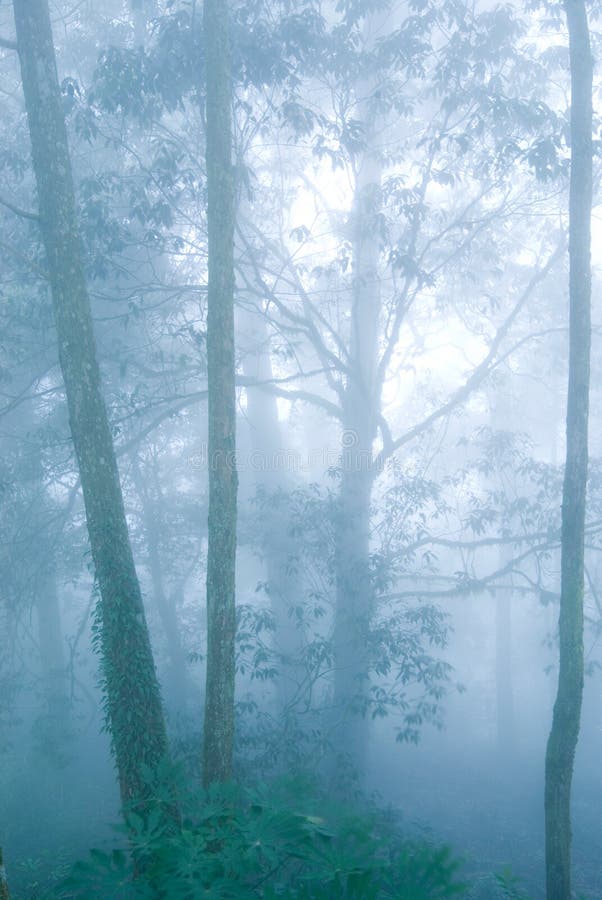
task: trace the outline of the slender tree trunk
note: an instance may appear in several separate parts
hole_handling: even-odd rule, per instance
[[[145,44],[148,20],[149,16],[155,14],[155,0],[130,0],[134,29],[134,41],[136,46],[143,48]]]
[[[0,846],[0,900],[10,900],[10,896],[8,886],[5,867],[4,865],[2,848]]]
[[[69,708],[70,704],[65,647],[57,582],[53,535],[50,527],[42,524],[51,519],[55,510],[45,488],[41,457],[37,453],[31,457],[27,471],[30,493],[30,520],[36,536],[28,541],[32,550],[32,571],[37,572],[33,581],[34,601],[37,623],[37,637],[39,649],[41,685],[46,705],[44,720],[47,726],[43,731],[44,738],[58,748],[68,740]],[[35,433],[38,424],[32,404],[26,404],[20,412],[20,428],[24,428],[25,433]]]
[[[510,771],[515,747],[515,721],[512,653],[513,649],[512,618],[513,578],[511,572],[506,576],[510,583],[510,588],[496,590],[495,603],[495,678],[496,700],[496,725],[497,747],[501,764],[506,771]],[[490,420],[493,431],[514,431],[518,426],[514,413],[516,402],[509,384],[501,383],[497,388],[493,401]],[[499,549],[498,567],[503,570],[513,559],[512,547],[503,545]],[[499,479],[503,479],[503,473],[500,469],[496,474]]]
[[[569,33],[571,76],[571,159],[569,252],[570,258],[570,324],[569,377],[567,411],[567,455],[563,490],[559,635],[560,651],[558,689],[546,755],[545,778],[546,861],[547,900],[571,900],[571,830],[570,807],[574,757],[579,733],[583,685],[583,603],[584,581],[584,534],[588,461],[588,428],[591,326],[591,258],[592,158],[592,60],[585,0],[565,0]]]
[[[44,587],[37,590],[36,605],[38,628],[38,638],[44,683],[44,690],[52,732],[57,741],[65,741],[68,722],[69,704],[66,665],[56,574],[53,569],[45,573]]]
[[[300,664],[303,636],[289,610],[302,602],[300,577],[293,564],[294,558],[298,551],[297,543],[290,532],[290,524],[286,519],[286,502],[283,510],[271,505],[270,514],[261,516],[259,539],[265,563],[270,603],[275,622],[274,647],[280,662],[280,670],[276,685],[280,710],[285,711],[302,699],[300,688],[306,671]],[[290,471],[281,469],[288,457],[282,444],[282,432],[279,421],[276,397],[257,387],[248,386],[246,390],[247,402],[246,414],[255,466],[249,467],[256,486],[264,489],[270,496],[277,492],[290,493],[294,483]],[[238,341],[247,345],[243,348],[242,361],[244,375],[259,382],[269,382],[273,379],[268,330],[261,310],[239,308],[237,314]]]
[[[368,641],[370,624],[373,612],[373,595],[369,551],[370,529],[370,506],[372,478],[369,472],[361,471],[367,460],[361,450],[356,452],[346,449],[342,452],[349,460],[350,471],[343,471],[339,496],[336,547],[336,604],[334,634],[335,669],[334,700],[337,716],[341,717],[341,725],[336,736],[338,747],[360,774],[365,774],[367,760],[369,721],[369,691],[370,687]],[[350,469],[355,465],[357,460],[358,472]]]
[[[374,473],[372,467],[372,444],[375,437],[380,397],[375,395],[378,335],[381,306],[378,266],[379,258],[379,242],[375,219],[380,209],[382,163],[369,146],[373,126],[367,98],[364,120],[368,144],[359,168],[353,214],[354,241],[353,248],[354,274],[349,373],[345,396],[341,459],[341,479],[336,537],[336,605],[334,631],[335,670],[334,701],[343,718],[338,738],[341,748],[359,772],[366,768],[369,724],[368,634],[373,610],[373,595],[370,568],[370,507]]]
[[[205,785],[231,778],[234,731],[236,509],[238,479],[235,462],[236,426],[234,325],[234,177],[232,161],[231,89],[228,8],[224,0],[204,0],[204,23],[206,79],[206,147],[208,210],[208,312],[207,335],[209,427],[208,431],[209,495],[207,580],[207,664],[203,756],[203,780]]]
[[[101,597],[99,637],[108,716],[124,805],[135,802],[140,808],[147,794],[145,767],[153,770],[168,753],[162,709],[139,584],[133,562],[112,438],[103,397],[77,221],[71,166],[47,0],[14,0],[13,7],[40,209],[40,226],[45,247],[52,295],[60,359],[68,405],[70,426],[80,473],[93,560]]]
[[[512,590],[497,591],[496,600],[495,615],[496,689],[496,710],[497,740],[498,750],[502,759],[509,765],[515,748],[514,697],[513,684],[512,645]],[[505,562],[506,553],[502,553],[502,561]]]
[[[169,669],[170,674],[164,687],[164,691],[178,706],[182,706],[186,699],[189,682],[183,645],[176,610],[175,602],[168,597],[165,591],[161,558],[160,536],[164,526],[161,505],[161,493],[157,473],[143,477],[137,458],[133,467],[134,481],[142,509],[142,521],[145,534],[154,603],[160,619],[166,644],[170,664]],[[152,479],[152,487],[147,486],[147,479]]]

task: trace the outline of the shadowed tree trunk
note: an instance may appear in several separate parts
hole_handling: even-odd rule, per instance
[[[207,322],[209,499],[207,581],[207,663],[203,755],[203,780],[205,785],[231,777],[234,731],[236,510],[238,478],[234,459],[236,420],[234,328],[234,175],[232,162],[231,89],[228,10],[225,0],[204,0],[204,25],[206,80],[206,153],[208,205],[208,318]]]
[[[28,457],[28,466],[24,476],[30,484],[30,498],[29,517],[33,531],[29,541],[33,553],[30,572],[35,574],[33,578],[33,594],[37,623],[37,639],[39,648],[41,685],[46,707],[43,717],[45,724],[43,735],[47,750],[51,749],[49,743],[56,749],[65,745],[69,738],[70,701],[65,648],[55,555],[57,540],[52,521],[56,511],[45,486],[41,450]],[[28,404],[20,411],[21,423],[27,435],[35,435],[38,425],[33,404]]]
[[[571,830],[570,807],[573,766],[580,725],[584,665],[583,642],[584,536],[588,461],[588,430],[591,324],[591,220],[592,198],[592,60],[585,0],[565,0],[569,35],[571,79],[571,158],[569,248],[570,264],[570,309],[569,376],[567,408],[567,454],[563,490],[561,556],[561,590],[559,628],[559,677],[552,726],[547,746],[545,773],[546,876],[548,900],[571,900]]]
[[[283,442],[276,397],[260,387],[246,386],[247,401],[246,416],[249,428],[254,464],[250,466],[254,485],[266,491],[266,507],[261,509],[259,538],[266,569],[269,597],[275,625],[274,648],[280,661],[280,669],[276,684],[280,711],[289,714],[304,697],[302,686],[306,672],[301,660],[303,649],[303,633],[291,611],[303,601],[303,591],[300,574],[294,563],[299,549],[287,517],[286,495],[290,494],[295,484],[294,475],[287,466],[288,454]],[[245,377],[260,384],[272,382],[273,376],[268,328],[261,307],[253,310],[239,306],[237,313],[238,344],[242,344],[242,366]]]
[[[8,886],[5,867],[4,868],[3,853],[2,848],[0,848],[0,900],[10,900],[10,896]]]
[[[138,458],[135,458],[133,466],[133,479],[141,503],[142,521],[146,542],[154,603],[160,619],[169,660],[169,672],[163,686],[166,703],[176,707],[184,707],[191,686],[186,665],[186,657],[179,625],[175,600],[167,595],[164,583],[161,554],[161,535],[164,531],[163,509],[161,492],[155,459],[149,460],[143,476]]]
[[[495,652],[497,745],[500,756],[508,765],[515,750],[515,728],[512,651],[513,647],[512,634],[512,588],[505,588],[496,592],[495,613]],[[508,562],[507,554],[502,551],[500,563],[502,567]]]
[[[40,226],[46,253],[57,334],[59,355],[68,405],[70,427],[81,479],[91,550],[100,593],[99,637],[108,719],[116,759],[123,804],[136,803],[140,808],[147,794],[145,767],[154,770],[167,753],[165,726],[140,589],[132,557],[115,454],[101,386],[89,298],[84,272],[75,204],[73,180],[47,0],[14,0],[13,4],[22,77],[31,140],[33,164],[38,190]]]
[[[495,593],[495,678],[496,700],[496,727],[497,747],[500,758],[500,764],[507,771],[511,769],[513,755],[516,749],[516,737],[514,699],[513,628],[512,624],[513,612],[513,574],[510,570],[503,580],[510,582],[508,587],[498,588]],[[497,385],[490,412],[491,428],[493,432],[507,431],[514,433],[519,426],[516,419],[517,402],[510,384],[503,382]],[[499,551],[498,569],[503,570],[512,562],[513,554],[511,545],[501,545]],[[496,466],[496,479],[503,481],[504,471]]]
[[[57,743],[66,740],[69,718],[69,703],[64,640],[61,625],[61,614],[57,586],[57,580],[55,570],[46,571],[43,585],[36,592],[36,606],[38,625],[38,637],[44,684],[44,691],[53,739]]]
[[[148,19],[156,12],[155,5],[155,0],[130,0],[134,29],[134,41],[136,46],[143,48],[145,44]]]

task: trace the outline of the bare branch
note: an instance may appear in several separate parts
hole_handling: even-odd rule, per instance
[[[388,446],[385,446],[375,460],[375,470],[380,471],[386,459],[402,446],[408,443],[425,432],[437,421],[452,412],[466,401],[475,389],[479,387],[491,373],[498,363],[497,356],[500,347],[527,301],[535,289],[545,278],[564,252],[566,244],[564,238],[544,266],[534,274],[512,310],[498,330],[484,359],[475,368],[462,386],[441,406],[419,423],[410,429]]]
[[[21,209],[4,198],[0,196],[0,205],[5,207],[16,215],[23,218],[34,221],[39,222],[39,215],[36,213]]]
[[[256,276],[262,288],[284,316],[295,321],[297,325],[306,331],[320,360],[324,366],[325,374],[331,388],[342,398],[343,389],[341,384],[335,380],[332,374],[333,369],[347,370],[344,361],[347,351],[340,337],[312,302],[302,283],[291,257],[265,236],[253,222],[245,221],[244,223],[264,244],[290,273],[291,282],[298,294],[303,306],[304,316],[293,313],[280,302],[273,291],[265,283],[256,266]],[[342,354],[340,358],[328,348],[314,321],[320,322]],[[253,255],[249,243],[241,229],[238,228],[239,235],[249,253],[249,257],[253,261]]]

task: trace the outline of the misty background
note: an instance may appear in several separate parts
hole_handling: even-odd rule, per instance
[[[235,211],[236,456],[228,461],[238,472],[235,774],[247,783],[308,771],[347,799],[369,798],[398,818],[403,830],[449,846],[462,859],[472,898],[498,897],[495,874],[510,870],[530,897],[543,897],[543,763],[557,683],[561,508],[568,362],[568,114],[570,83],[566,27],[557,4],[282,0],[231,2]],[[199,777],[207,634],[205,600],[209,468],[207,420],[207,239],[202,5],[194,0],[52,0],[50,9],[103,389],[123,488],[126,517],[161,687],[172,753],[193,780]],[[121,806],[100,684],[98,600],[38,225],[29,138],[17,54],[0,48],[0,725],[0,837],[14,897],[45,897],[74,860],[115,844]],[[574,886],[587,898],[602,897],[602,778],[602,464],[599,338],[602,235],[598,155],[594,158],[593,269],[593,341],[585,587],[585,690],[573,793]],[[0,3],[0,36],[15,35],[11,8]],[[591,3],[593,56],[600,56],[600,21]],[[594,77],[595,117],[602,97],[599,64]]]

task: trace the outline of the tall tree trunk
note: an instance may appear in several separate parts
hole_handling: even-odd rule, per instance
[[[34,593],[33,597],[36,614],[42,688],[46,706],[44,720],[47,726],[43,730],[44,740],[58,748],[68,740],[69,693],[65,647],[57,582],[56,563],[54,557],[55,536],[47,523],[55,512],[54,506],[46,490],[40,452],[31,455],[26,476],[29,482],[31,495],[29,515],[34,535],[28,540],[33,552],[32,567],[36,574],[33,584]],[[24,428],[26,434],[35,435],[38,425],[33,404],[26,404],[20,411],[20,428]]]
[[[335,672],[334,685],[334,704],[341,724],[336,737],[337,745],[358,772],[364,775],[367,762],[369,719],[369,666],[368,637],[373,608],[373,594],[369,558],[371,478],[369,472],[351,471],[357,459],[358,468],[366,465],[366,459],[361,450],[344,451],[349,461],[349,471],[343,471],[338,504],[338,516],[336,542],[336,603],[334,633]],[[353,433],[346,430],[345,435]]]
[[[203,780],[205,785],[231,778],[234,731],[236,508],[238,479],[235,462],[236,426],[234,325],[234,177],[232,162],[231,88],[228,7],[224,0],[205,0],[204,19],[206,81],[206,151],[208,206],[208,319],[207,323],[209,500],[207,582],[207,663],[203,755]]]
[[[137,47],[144,48],[146,40],[147,25],[149,16],[155,14],[155,0],[130,0],[134,29],[134,42]]]
[[[10,900],[10,896],[8,886],[5,867],[4,865],[2,848],[0,846],[0,900]]]
[[[510,588],[496,589],[495,602],[495,679],[496,701],[496,725],[497,747],[501,763],[506,770],[510,770],[515,749],[515,721],[512,653],[513,649],[512,620],[513,576],[511,570],[506,577],[510,583]],[[490,413],[492,431],[514,431],[520,426],[515,420],[516,401],[509,383],[502,383],[497,386]],[[508,545],[500,545],[498,563],[500,569],[504,570],[513,559],[512,547]],[[503,481],[503,468],[496,470],[497,479]]]
[[[495,652],[497,745],[500,756],[509,766],[515,747],[515,731],[512,650],[512,589],[497,590],[495,609]],[[501,556],[502,565],[507,561],[507,554],[503,552]]]
[[[89,537],[100,594],[100,642],[108,718],[118,770],[122,801],[142,807],[147,794],[145,767],[154,770],[167,753],[167,740],[159,692],[140,590],[130,545],[117,466],[102,390],[77,221],[72,173],[47,0],[12,0],[40,208],[40,226],[46,252],[57,333],[59,356],[68,404],[70,426],[81,479]]]
[[[38,587],[36,594],[36,606],[38,626],[38,638],[44,685],[44,691],[51,731],[54,741],[57,743],[65,740],[68,721],[69,704],[64,640],[61,625],[61,617],[57,585],[56,572],[51,569],[45,573],[43,585]]]
[[[563,489],[559,636],[560,650],[558,688],[546,756],[545,779],[546,865],[547,900],[571,900],[571,830],[570,807],[573,766],[580,725],[584,667],[583,648],[584,536],[588,459],[588,429],[591,327],[591,222],[592,196],[592,88],[593,68],[585,0],[564,0],[569,32],[571,79],[571,159],[569,247],[570,263],[570,321],[569,376],[567,410],[567,455]]]
[[[354,241],[353,245],[354,281],[353,287],[349,374],[345,393],[341,458],[342,466],[336,538],[336,601],[334,632],[335,671],[334,701],[343,718],[338,740],[342,749],[359,772],[366,767],[369,720],[367,710],[369,686],[367,641],[373,607],[373,595],[370,568],[370,505],[374,473],[372,467],[372,444],[375,437],[380,397],[375,395],[378,336],[381,303],[378,267],[379,257],[378,230],[374,221],[381,207],[382,163],[370,146],[373,124],[367,96],[363,120],[368,144],[358,171],[353,212]]]
[[[289,612],[302,601],[302,590],[299,574],[292,563],[298,551],[297,543],[290,531],[290,524],[286,519],[286,501],[282,510],[270,503],[270,515],[261,515],[259,540],[265,564],[270,603],[275,625],[274,647],[280,663],[280,670],[276,685],[280,710],[285,712],[302,699],[301,687],[305,671],[300,662],[302,651],[302,634]],[[255,486],[264,489],[270,498],[276,492],[288,493],[292,490],[293,480],[289,471],[283,471],[285,459],[276,397],[259,387],[247,386],[246,391],[247,401],[246,416],[250,433],[250,443],[257,465],[249,467],[254,477]],[[243,343],[242,366],[245,377],[268,384],[273,378],[268,329],[262,309],[239,308],[237,312],[238,343]]]
[[[189,680],[186,665],[186,661],[176,609],[175,602],[166,595],[161,560],[160,536],[163,531],[162,501],[160,488],[154,460],[149,463],[149,468],[153,469],[152,476],[147,472],[143,478],[137,457],[133,466],[134,481],[141,505],[142,519],[148,555],[148,563],[151,579],[154,603],[160,619],[169,659],[169,675],[164,686],[164,694],[177,706],[183,706],[188,692]],[[148,481],[153,482],[149,487]]]

